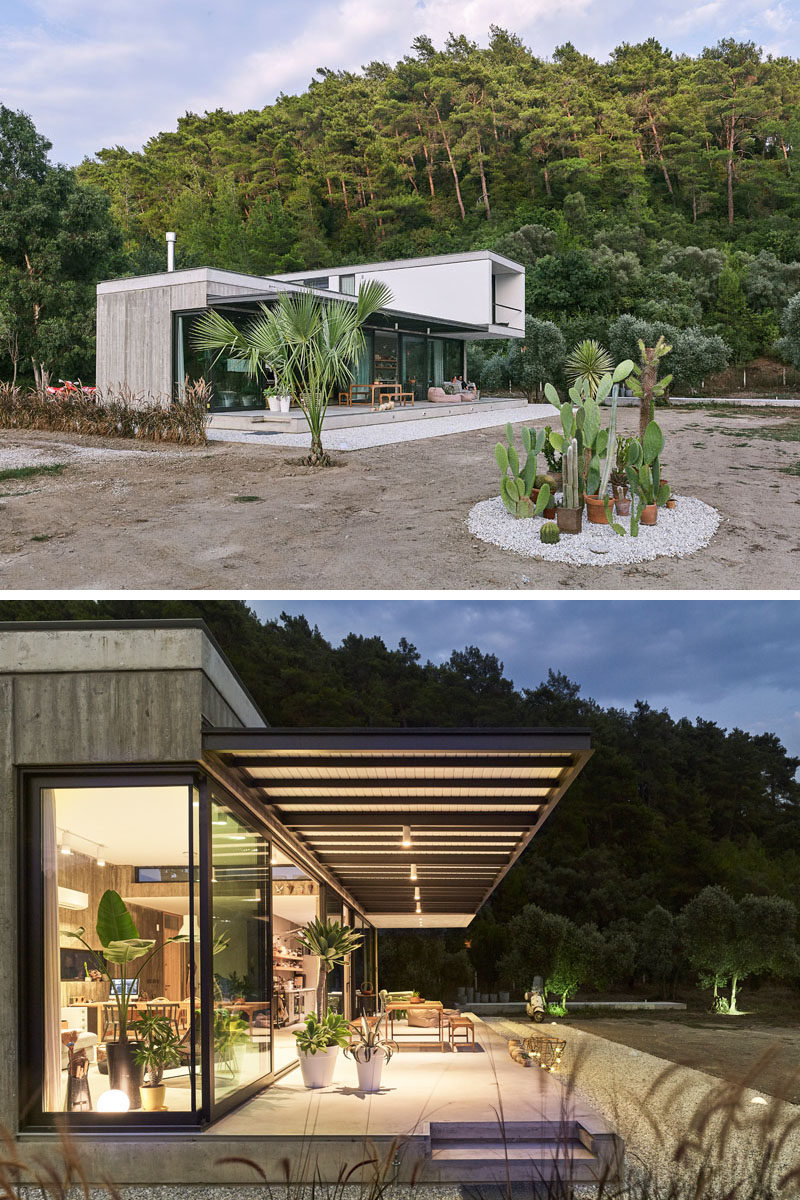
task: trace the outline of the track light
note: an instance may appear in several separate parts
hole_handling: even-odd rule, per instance
[[[404,825],[402,831],[402,839],[403,837],[402,845],[405,847],[410,847],[412,844],[410,827],[408,825]]]
[[[96,850],[96,865],[99,867],[106,867],[106,862],[103,853],[104,847],[98,844]]]
[[[410,879],[412,882],[416,882],[418,877],[417,872],[416,864],[411,863],[410,868]]]
[[[414,898],[416,901],[420,901],[420,890],[417,886],[414,890]]]
[[[59,847],[60,853],[61,855],[68,856],[72,854],[72,848],[65,842],[63,840]]]
[[[416,913],[419,914],[421,913],[421,904],[417,902],[416,909]]]

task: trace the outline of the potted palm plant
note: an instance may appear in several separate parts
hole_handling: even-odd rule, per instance
[[[110,992],[109,999],[114,1003],[117,1013],[117,1040],[106,1042],[110,1087],[128,1094],[131,1109],[141,1108],[140,1091],[142,1072],[133,1055],[133,1045],[128,1038],[131,1001],[137,989],[139,977],[146,966],[170,943],[189,940],[182,933],[169,938],[159,945],[152,939],[141,939],[124,901],[116,891],[106,890],[98,905],[96,931],[102,947],[102,957],[84,939],[85,927],[81,926],[76,930],[62,930],[62,935],[79,940],[94,961],[101,978],[109,982]],[[133,975],[128,974],[129,963],[141,960]],[[119,966],[119,977],[112,977],[108,964]]]
[[[296,938],[305,952],[319,959],[319,974],[317,982],[317,1012],[319,1016],[328,1011],[327,988],[327,975],[338,965],[343,964],[348,955],[361,946],[364,937],[348,926],[333,920],[316,917],[300,930]]]
[[[294,1032],[304,1085],[310,1089],[327,1087],[332,1081],[339,1049],[347,1046],[350,1035],[350,1026],[342,1015],[329,1011],[321,1021],[314,1013],[308,1013],[302,1028]]]
[[[344,1050],[345,1055],[353,1058],[356,1064],[360,1091],[367,1093],[380,1091],[382,1070],[385,1063],[389,1062],[393,1053],[398,1049],[397,1043],[381,1036],[381,1025],[385,1018],[385,1014],[381,1014],[373,1025],[365,1017],[361,1017],[360,1026],[354,1038]]]
[[[168,1018],[160,1014],[145,1013],[134,1024],[138,1041],[132,1047],[133,1060],[143,1069],[144,1077],[141,1089],[142,1107],[145,1111],[161,1111],[165,1109],[166,1086],[162,1082],[164,1069],[180,1065],[179,1040]]]
[[[247,1020],[234,1008],[230,1009],[222,1007],[214,1010],[213,1025],[214,1059],[233,1079],[241,1072],[241,1048],[249,1039],[249,1026]]]

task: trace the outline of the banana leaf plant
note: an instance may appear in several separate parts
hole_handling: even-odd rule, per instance
[[[363,936],[350,927],[330,919],[323,920],[315,916],[297,935],[297,940],[307,953],[319,959],[320,967],[317,989],[317,1011],[321,1016],[327,1012],[327,977],[334,967],[343,963],[350,953],[358,949],[363,941]]]
[[[85,927],[81,926],[76,930],[62,930],[62,935],[75,939],[81,943],[95,962],[99,973],[110,984],[110,998],[117,1006],[120,1044],[128,1041],[130,1003],[138,979],[145,967],[170,943],[188,941],[188,935],[178,934],[158,944],[152,939],[141,938],[125,903],[116,891],[106,889],[98,905],[96,932],[102,948],[102,957],[85,940]],[[128,976],[126,968],[130,963],[140,960],[140,964],[132,976]],[[107,964],[116,964],[119,968],[119,978],[113,977]]]

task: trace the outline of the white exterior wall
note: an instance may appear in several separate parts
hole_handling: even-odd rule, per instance
[[[417,315],[428,316],[456,324],[487,325],[492,323],[492,300],[491,263],[488,259],[388,269],[379,268],[356,273],[356,289],[364,281],[376,279],[386,283],[393,296],[388,308]]]

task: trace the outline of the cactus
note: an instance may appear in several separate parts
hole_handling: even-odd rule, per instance
[[[527,427],[522,427],[521,438],[526,457],[525,465],[520,470],[520,459],[514,443],[513,426],[509,422],[506,426],[507,446],[500,442],[495,445],[495,458],[501,473],[500,494],[506,509],[517,518],[540,516],[549,503],[551,489],[547,483],[542,484],[535,505],[530,496],[536,477],[536,462],[544,444],[545,434],[543,430],[537,432]]]
[[[542,543],[549,544],[554,544],[560,542],[560,532],[557,524],[553,522],[545,522],[540,529],[540,539]]]
[[[573,437],[565,447],[563,458],[563,507],[568,508],[579,508],[578,467],[578,441]]]
[[[638,536],[639,523],[642,509],[653,502],[662,507],[670,497],[669,484],[661,483],[660,470],[660,455],[664,442],[663,433],[655,421],[651,421],[647,426],[642,440],[633,442],[629,449],[626,471],[633,500],[631,515],[631,536]],[[640,501],[637,508],[636,498]]]

